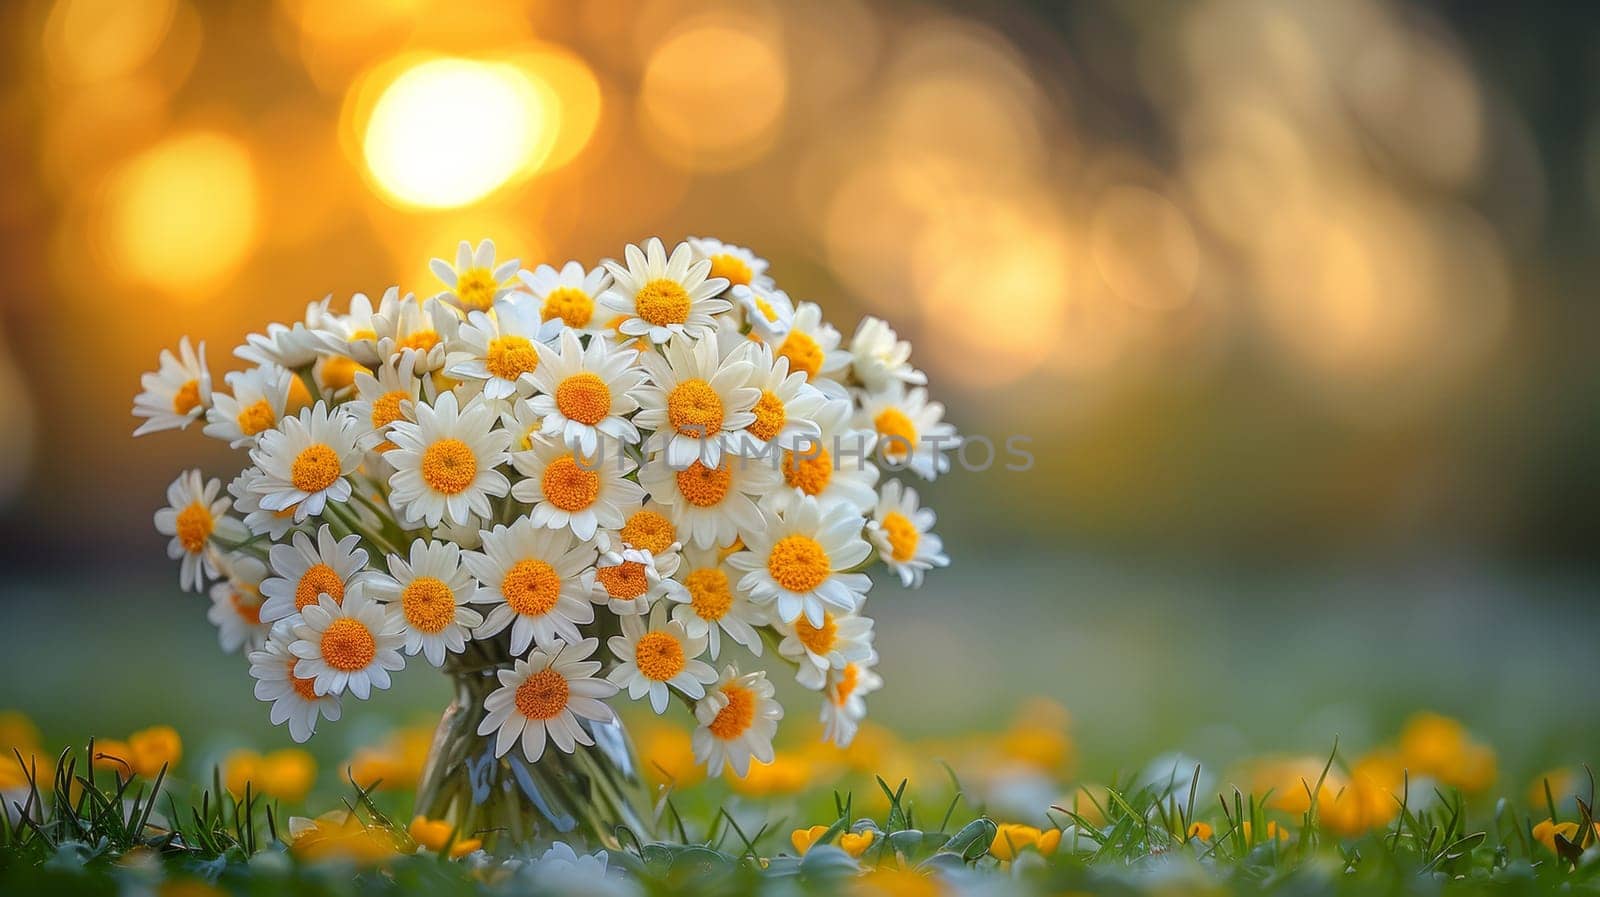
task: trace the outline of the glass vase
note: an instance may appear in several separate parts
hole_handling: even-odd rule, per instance
[[[442,714],[418,788],[415,813],[449,822],[461,838],[482,837],[487,849],[500,853],[544,847],[553,841],[564,841],[580,852],[619,848],[625,827],[639,843],[652,841],[655,816],[630,737],[621,721],[603,722],[579,719],[580,726],[594,740],[594,746],[577,745],[570,755],[549,742],[538,761],[528,761],[517,743],[503,757],[494,756],[495,735],[478,735],[478,727],[487,714],[483,700],[500,685],[495,673],[510,666],[445,666],[455,683],[455,698]]]

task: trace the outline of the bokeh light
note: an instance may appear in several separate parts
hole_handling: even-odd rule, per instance
[[[243,262],[257,236],[259,202],[256,170],[249,149],[237,139],[217,132],[199,131],[172,136],[127,162],[112,176],[105,204],[105,246],[112,261],[129,279],[173,294],[194,295],[216,286]]]
[[[689,27],[667,38],[655,51],[646,66],[640,87],[640,112],[648,133],[667,158],[686,168],[710,171],[736,167],[759,155],[776,136],[787,94],[787,77],[780,50],[758,31],[720,22]]]
[[[538,167],[553,144],[559,113],[547,99],[548,89],[511,64],[444,58],[423,61],[402,71],[378,96],[364,129],[363,157],[378,186],[394,199],[415,206],[443,208],[465,205],[481,198],[515,178]]]

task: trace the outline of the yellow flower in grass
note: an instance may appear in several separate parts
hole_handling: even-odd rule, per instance
[[[170,772],[182,755],[182,740],[171,726],[154,726],[134,733],[125,741],[114,739],[97,739],[94,746],[96,755],[91,759],[94,769],[111,770],[125,776],[136,775],[152,779],[166,766]]]
[[[855,897],[943,897],[954,892],[944,882],[931,873],[920,872],[914,869],[879,867],[854,881],[851,891]]]
[[[691,733],[676,725],[661,723],[651,725],[641,732],[638,743],[640,756],[646,780],[655,786],[668,786],[679,789],[695,784],[705,778],[705,769],[695,760]]]
[[[876,840],[877,833],[870,828],[857,832],[845,831],[840,833],[834,843],[850,856],[859,858]],[[791,834],[791,842],[798,856],[804,856],[826,833],[831,826],[815,825],[808,828],[795,829]]]
[[[7,711],[0,713],[0,791],[25,787],[28,781],[27,768],[24,764],[36,765],[42,772],[49,765],[38,759],[39,735],[31,720],[20,713]],[[23,758],[19,763],[18,754]],[[48,783],[40,782],[41,787]],[[42,778],[50,777],[46,773]]]
[[[1535,778],[1529,785],[1525,799],[1530,807],[1541,808],[1552,800],[1558,808],[1571,805],[1571,798],[1579,795],[1580,775],[1573,769],[1569,767],[1548,770]]]
[[[1470,792],[1482,791],[1494,782],[1496,775],[1496,758],[1492,749],[1472,739],[1459,721],[1434,713],[1420,713],[1409,719],[1400,736],[1399,748],[1402,761],[1413,776],[1426,774],[1440,782]]]
[[[1068,768],[1073,758],[1073,745],[1068,732],[1070,716],[1062,705],[1045,698],[1032,698],[1024,705],[1010,729],[998,738],[998,750],[1006,758],[1048,772],[1060,772]]]
[[[1202,821],[1195,821],[1187,829],[1187,838],[1204,841],[1209,841],[1213,839],[1214,835],[1214,829],[1209,823]]]
[[[1030,825],[1009,823],[999,825],[989,848],[990,854],[1003,861],[1011,861],[1024,851],[1030,849],[1047,856],[1053,853],[1059,845],[1061,832],[1055,829],[1043,830]]]
[[[1552,852],[1556,851],[1555,837],[1558,833],[1568,842],[1577,843],[1579,839],[1579,824],[1572,822],[1556,822],[1548,818],[1532,826],[1532,836]],[[1594,836],[1586,846],[1592,846],[1596,840],[1600,840],[1600,822],[1592,823],[1594,830]]]
[[[306,751],[291,747],[264,755],[251,750],[238,750],[227,756],[222,765],[222,779],[228,791],[237,796],[242,796],[248,783],[251,793],[290,802],[301,801],[315,782],[317,767],[314,758]]]
[[[1287,828],[1279,825],[1276,821],[1268,821],[1264,833],[1263,843],[1268,840],[1275,840],[1283,843],[1289,839],[1290,834]],[[1240,827],[1247,846],[1255,846],[1258,842],[1254,836],[1252,823],[1248,820],[1241,822]]]
[[[434,727],[430,725],[405,727],[393,733],[379,746],[359,749],[345,765],[354,781],[363,788],[376,787],[380,790],[414,789],[420,780],[433,739]]]
[[[743,795],[754,797],[797,794],[814,782],[814,765],[807,756],[792,752],[778,752],[771,763],[753,762],[745,776],[730,776],[728,781],[734,791]]]
[[[442,820],[430,820],[423,816],[419,815],[413,818],[407,829],[409,835],[419,846],[435,853],[441,853],[449,843],[449,853],[452,858],[460,858],[482,847],[482,840],[478,838],[460,838],[450,845],[450,838],[455,829],[449,822]]]
[[[289,818],[290,849],[300,858],[312,861],[334,859],[350,860],[361,863],[378,863],[398,854],[399,850],[392,835],[384,828],[367,825],[351,811],[342,809],[328,812],[316,818],[294,817]]]

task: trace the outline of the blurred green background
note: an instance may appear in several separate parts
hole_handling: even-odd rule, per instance
[[[1378,742],[1417,708],[1457,714],[1519,769],[1579,759],[1600,740],[1600,622],[1591,534],[1600,529],[1595,218],[1600,197],[1595,14],[1580,4],[1495,13],[1465,4],[1233,1],[983,5],[836,0],[791,4],[434,2],[200,4],[189,0],[23,0],[0,8],[4,267],[0,403],[0,708],[22,709],[59,740],[172,722],[195,752],[289,743],[252,698],[243,664],[218,652],[202,598],[181,594],[149,517],[180,466],[230,476],[240,460],[193,432],[132,441],[131,399],[159,351],[185,333],[208,342],[214,371],[244,334],[330,293],[434,290],[425,261],[485,235],[525,264],[599,258],[647,235],[713,234],[757,249],[792,296],[819,301],[845,332],[866,312],[891,319],[963,432],[1031,436],[1035,469],[953,475],[924,490],[955,563],[916,594],[882,582],[872,596],[887,687],[872,699],[873,718],[908,736],[1000,726],[1028,694],[1053,695],[1071,711],[1084,768],[1106,775],[1168,748],[1204,755]],[[331,758],[444,704],[443,677],[417,668],[315,742]],[[440,61],[512,83],[506,98],[446,102],[412,89]],[[409,151],[444,132],[445,162]]]

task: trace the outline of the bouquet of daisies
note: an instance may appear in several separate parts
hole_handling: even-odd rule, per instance
[[[824,736],[846,745],[866,712],[863,697],[878,686],[866,571],[879,562],[910,588],[947,559],[915,490],[890,476],[904,470],[929,481],[948,468],[957,437],[909,361],[910,346],[882,321],[866,317],[846,346],[815,303],[791,301],[750,250],[703,238],[666,248],[655,238],[598,267],[500,264],[489,240],[431,265],[448,289],[424,300],[391,288],[376,301],[357,293],[343,312],[314,301],[301,322],[269,325],[233,352],[247,366],[214,383],[202,344],[164,353],[134,404],[139,434],[191,425],[245,453],[242,470],[226,484],[189,470],[172,483],[154,522],[181,567],[181,586],[208,594],[223,650],[243,653],[272,721],[303,742],[348,699],[364,700],[410,661],[491,676],[473,720],[497,758],[519,751],[528,761],[593,744],[594,724],[611,721],[621,694],[663,714],[676,694],[695,718],[695,755],[714,774],[770,759],[781,709],[761,659],[779,659],[802,686],[818,693]]]

